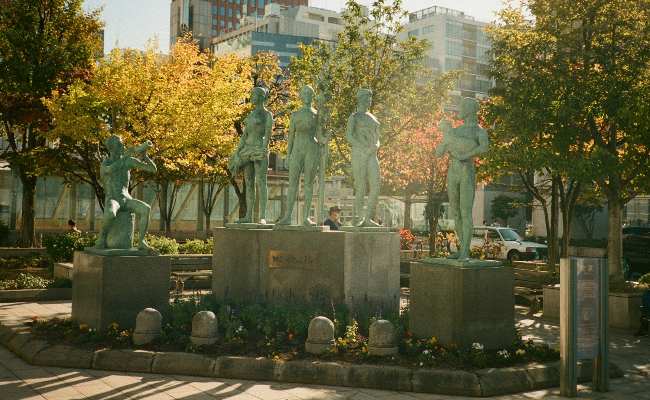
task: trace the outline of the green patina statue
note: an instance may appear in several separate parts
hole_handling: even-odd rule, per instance
[[[439,125],[444,135],[443,141],[436,150],[436,155],[440,156],[449,153],[449,168],[447,176],[447,186],[449,201],[450,217],[454,220],[456,233],[459,240],[459,249],[457,253],[451,255],[450,258],[456,258],[460,260],[469,260],[470,249],[473,227],[472,213],[476,181],[474,160],[476,156],[486,152],[488,148],[488,137],[484,129],[479,126],[477,115],[479,108],[479,102],[472,98],[464,98],[461,102],[459,118],[464,121],[463,125],[453,129],[450,123],[444,119]]]
[[[318,120],[318,113],[312,106],[314,91],[311,86],[305,85],[300,91],[300,95],[303,105],[300,109],[292,114],[289,127],[288,143],[289,183],[287,198],[287,209],[285,214],[277,224],[282,225],[291,225],[293,209],[297,199],[298,188],[300,181],[300,174],[303,173],[304,179],[304,205],[302,225],[309,226],[316,225],[309,218],[309,213],[312,204],[314,179],[319,168],[320,158],[319,144],[324,140],[319,137]]]
[[[236,222],[240,223],[252,223],[256,196],[256,188],[260,198],[259,209],[260,214],[259,219],[260,224],[266,224],[266,210],[268,199],[268,189],[267,185],[269,142],[272,133],[273,115],[265,106],[267,95],[267,90],[261,87],[253,87],[251,94],[251,101],[254,105],[254,109],[249,113],[244,122],[244,131],[237,148],[229,162],[229,168],[232,175],[236,175],[239,170],[243,170],[246,184],[246,202],[247,206],[246,215]]]
[[[354,214],[353,224],[360,227],[376,227],[380,225],[373,220],[377,204],[380,188],[380,172],[377,154],[379,148],[380,124],[376,118],[369,110],[372,103],[372,90],[363,88],[358,90],[357,97],[357,110],[349,118],[347,126],[346,136],[351,145],[351,159],[355,193]],[[364,218],[359,221],[359,215],[363,212],[364,197],[369,187],[367,207]]]
[[[108,251],[112,249],[123,250],[130,250],[132,245],[134,226],[134,213],[139,219],[139,234],[138,249],[147,253],[153,253],[154,251],[145,240],[149,222],[150,206],[142,201],[132,198],[129,193],[130,169],[138,169],[149,172],[156,172],[157,168],[146,152],[153,145],[149,140],[139,146],[125,149],[122,139],[118,136],[112,135],[105,141],[105,145],[109,152],[109,157],[103,161],[100,167],[100,176],[105,193],[105,202],[103,222],[97,243],[91,250],[99,251],[103,250]]]

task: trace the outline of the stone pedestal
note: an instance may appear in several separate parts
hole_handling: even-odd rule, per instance
[[[513,273],[511,268],[495,261],[476,261],[462,262],[444,259],[430,259],[423,262],[411,262],[409,322],[412,333],[419,338],[429,338],[434,336],[443,344],[455,344],[465,348],[475,342],[483,344],[487,349],[500,349],[512,344],[515,332],[514,315]]]
[[[214,232],[213,293],[219,300],[282,302],[287,301],[345,304],[361,312],[386,316],[399,310],[399,235],[395,232],[379,232],[305,231],[254,229],[246,230],[239,229],[217,228]]]
[[[75,277],[73,287],[72,318],[80,323],[84,323],[95,329],[104,330],[113,322],[117,322],[121,328],[132,328],[139,312],[144,309],[150,307],[163,312],[168,308],[169,300],[170,262],[169,257],[153,256],[106,256],[75,251],[74,260]]]

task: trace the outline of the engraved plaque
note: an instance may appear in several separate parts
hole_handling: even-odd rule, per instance
[[[317,258],[315,254],[310,253],[297,255],[290,252],[274,250],[269,250],[267,260],[267,264],[270,269],[286,269],[309,270],[315,270],[317,265]]]

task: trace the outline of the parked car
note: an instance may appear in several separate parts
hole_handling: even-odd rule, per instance
[[[547,245],[528,241],[524,241],[518,233],[514,229],[506,227],[478,226],[474,228],[471,247],[479,247],[484,245],[486,241],[491,241],[500,242],[502,245],[501,253],[498,258],[511,261],[526,260],[539,260],[546,259],[548,255],[548,250]]]

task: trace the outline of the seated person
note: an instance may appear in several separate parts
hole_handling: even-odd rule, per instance
[[[334,207],[330,207],[329,212],[328,218],[324,221],[323,225],[325,225],[329,226],[330,230],[339,230],[341,226],[341,224],[339,220],[339,214],[341,210],[338,206],[332,206]]]

